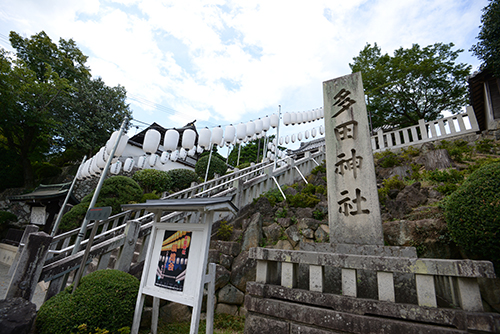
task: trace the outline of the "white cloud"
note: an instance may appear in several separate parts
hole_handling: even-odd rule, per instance
[[[160,115],[167,127],[171,121],[176,127],[194,119],[222,125],[257,118],[275,111],[281,103],[285,111],[317,108],[322,104],[321,81],[350,73],[349,63],[367,43],[377,42],[384,52],[391,54],[398,46],[409,47],[415,42],[423,46],[437,42],[453,43],[467,51],[475,41],[482,9],[489,1],[447,0],[366,0],[344,1],[339,0],[298,2],[271,0],[249,1],[198,0],[194,1],[133,0],[87,1],[23,1],[0,4],[0,33],[7,35],[11,29],[29,36],[44,29],[56,42],[60,37],[73,39],[90,56],[89,62],[93,75],[102,77],[108,85],[123,84],[131,96],[169,107],[182,112],[176,115],[160,112],[152,106],[131,101],[136,119],[150,122]],[[466,51],[459,60],[477,66],[478,61]]]

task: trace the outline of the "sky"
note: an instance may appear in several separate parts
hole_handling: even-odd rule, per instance
[[[410,48],[415,42],[423,47],[437,42],[454,43],[457,49],[464,49],[457,61],[471,65],[475,71],[481,62],[468,51],[477,41],[482,10],[488,4],[488,0],[313,0],[242,0],[234,1],[212,0],[2,0],[0,4],[0,47],[11,50],[8,35],[11,30],[28,37],[44,30],[55,43],[61,38],[72,39],[89,58],[87,63],[94,77],[100,77],[110,86],[121,85],[125,87],[134,120],[129,136],[155,122],[167,128],[180,127],[196,119],[196,128],[235,125],[279,112],[295,112],[312,110],[323,106],[322,82],[351,73],[349,65],[367,43],[377,43],[384,53],[392,54],[399,47]],[[321,120],[298,126],[281,126],[280,133],[284,135],[301,132],[321,125]],[[297,141],[290,149],[299,146]]]

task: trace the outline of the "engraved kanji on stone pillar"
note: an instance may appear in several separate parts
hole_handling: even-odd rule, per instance
[[[331,244],[383,245],[383,235],[373,158],[361,73],[357,73],[327,81],[323,83],[324,94],[326,157],[328,188],[330,238]]]

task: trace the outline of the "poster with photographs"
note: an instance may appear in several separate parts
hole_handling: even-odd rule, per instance
[[[188,231],[170,231],[166,230],[164,234],[160,255],[156,272],[155,285],[164,288],[176,291],[183,291],[188,262],[188,258],[192,237],[192,232]]]

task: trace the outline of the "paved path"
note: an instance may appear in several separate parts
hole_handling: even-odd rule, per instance
[[[7,264],[0,263],[0,300],[5,298],[6,293],[10,283],[10,279],[11,279],[8,275],[8,273],[10,266],[6,265]],[[41,283],[36,286],[35,294],[32,300],[32,302],[36,304],[38,310],[43,303],[45,295],[45,289],[40,286],[44,283]]]

